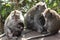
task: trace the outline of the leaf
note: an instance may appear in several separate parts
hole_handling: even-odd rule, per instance
[[[49,0],[44,1],[47,3],[48,3]]]
[[[11,5],[9,4],[7,4],[5,5],[11,7]]]
[[[56,1],[53,5],[53,7],[57,6],[57,5]]]
[[[30,2],[32,2],[32,0],[27,0]]]
[[[3,18],[6,13],[6,9],[4,9],[3,8],[2,13]]]

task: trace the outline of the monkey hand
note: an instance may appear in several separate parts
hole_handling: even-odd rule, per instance
[[[12,39],[13,35],[12,33],[9,33],[7,37],[11,39]]]

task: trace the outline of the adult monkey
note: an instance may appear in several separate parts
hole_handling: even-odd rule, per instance
[[[23,32],[24,24],[24,19],[22,14],[21,11],[17,10],[13,10],[15,11],[12,11],[5,21],[4,28],[5,35],[6,35],[8,39],[6,40],[14,39],[15,38],[17,40],[16,37],[17,39],[20,35],[21,37],[22,30]],[[3,33],[3,35],[4,35],[4,34]],[[1,36],[2,36],[2,35],[1,34]]]
[[[42,33],[43,29],[44,31],[43,25],[45,24],[45,20],[42,14],[41,13],[47,8],[45,2],[40,2],[38,3],[34,6],[24,15],[25,21],[25,26],[29,29],[31,29],[40,33]]]
[[[57,33],[58,33],[58,32],[60,28],[60,15],[55,11],[49,8],[46,8],[48,9],[44,9],[46,10],[42,13],[44,17],[46,22],[45,23],[44,27],[46,28],[47,32],[47,34],[44,34],[40,35],[27,38],[29,40],[33,39],[40,38],[53,35]]]

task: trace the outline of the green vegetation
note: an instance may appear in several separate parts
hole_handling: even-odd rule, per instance
[[[2,15],[3,18],[5,20],[7,16],[9,15],[10,12],[13,10],[18,9],[18,10],[21,10],[23,12],[23,14],[25,13],[33,6],[37,3],[42,0],[17,0],[17,2],[16,2],[16,0],[15,1],[10,1],[10,0],[7,1],[3,1],[2,0],[0,1],[0,13]],[[48,8],[51,8],[55,10],[60,14],[60,0],[44,0],[44,2],[46,2],[47,6],[48,6]],[[17,2],[18,2],[18,3]],[[18,4],[18,5],[17,5]],[[16,7],[17,6],[17,7]]]

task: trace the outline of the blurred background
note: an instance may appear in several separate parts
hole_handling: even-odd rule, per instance
[[[0,34],[4,33],[3,29],[4,31],[4,22],[6,18],[10,13],[12,11],[16,9],[22,11],[23,15],[33,6],[37,3],[41,1],[45,2],[47,4],[48,8],[54,9],[54,10],[58,12],[59,15],[60,13],[60,0],[0,0]]]

